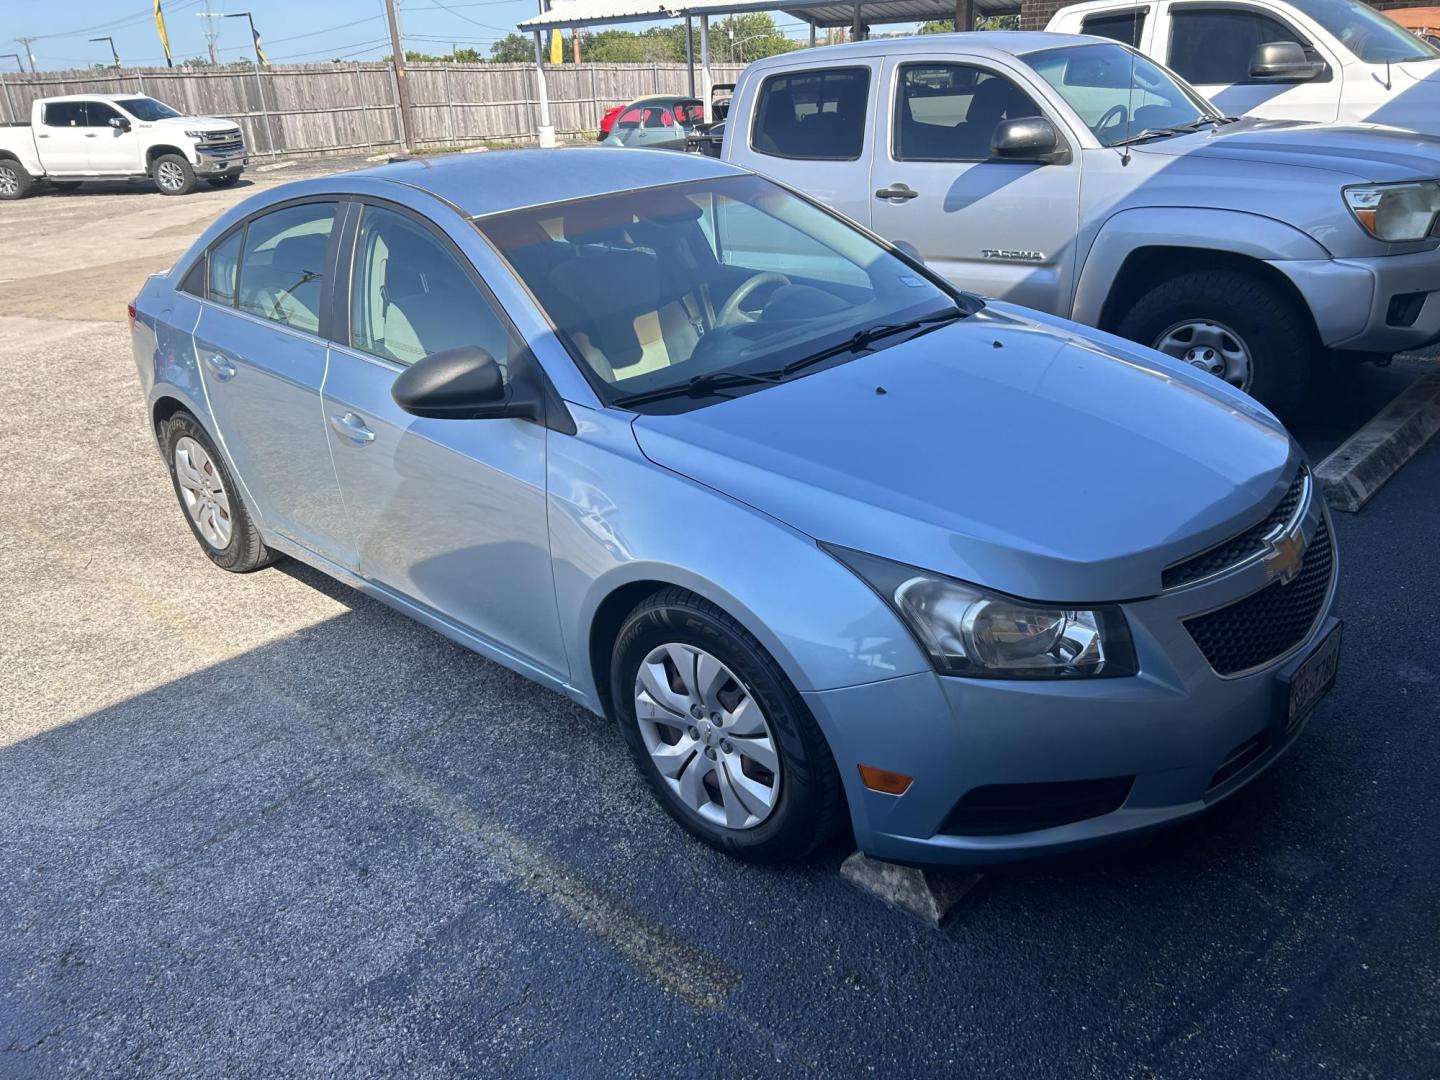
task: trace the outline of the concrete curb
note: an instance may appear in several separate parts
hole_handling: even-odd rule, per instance
[[[1431,372],[1420,377],[1344,443],[1321,462],[1314,473],[1322,485],[1327,500],[1334,511],[1357,512],[1440,428],[1440,372]]]
[[[983,875],[918,869],[870,859],[858,851],[847,857],[841,867],[841,875],[859,889],[937,929],[981,879]]]
[[[253,171],[259,173],[265,173],[282,170],[293,167],[296,163],[293,161],[283,161],[255,166]]]

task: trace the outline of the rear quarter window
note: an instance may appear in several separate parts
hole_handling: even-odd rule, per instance
[[[870,71],[864,67],[809,70],[771,76],[765,80],[759,91],[751,147],[760,154],[800,160],[858,160],[863,149],[869,97]]]

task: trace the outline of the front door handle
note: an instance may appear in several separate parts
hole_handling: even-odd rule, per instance
[[[219,380],[226,381],[234,377],[237,372],[235,367],[220,354],[208,354],[205,358],[206,364]]]
[[[335,431],[343,437],[361,445],[369,444],[375,440],[375,434],[364,422],[359,416],[352,412],[348,412],[332,416],[330,422]]]
[[[85,136],[87,138],[96,138],[98,133],[86,133]]]
[[[902,183],[897,183],[875,191],[876,198],[890,200],[909,200],[918,196],[919,192],[915,191]]]

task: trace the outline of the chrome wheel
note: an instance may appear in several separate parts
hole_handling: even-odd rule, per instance
[[[1248,391],[1252,380],[1252,359],[1243,339],[1229,328],[1218,322],[1192,319],[1174,325],[1159,335],[1153,346],[1157,350],[1207,371],[1242,390]]]
[[[634,688],[635,714],[644,745],[663,780],[685,805],[712,824],[738,830],[754,828],[770,817],[780,794],[781,766],[774,738],[762,711],[747,687],[724,664],[704,650],[685,644],[665,644],[651,650],[639,667]]]
[[[156,181],[159,186],[170,191],[178,191],[184,187],[186,181],[184,172],[178,164],[172,161],[162,161],[156,169]]]
[[[0,166],[0,195],[7,196],[13,196],[19,193],[19,178],[12,166]]]
[[[182,500],[188,514],[207,543],[220,551],[228,547],[233,532],[230,501],[215,465],[202,445],[190,436],[182,436],[174,446],[174,469]]]

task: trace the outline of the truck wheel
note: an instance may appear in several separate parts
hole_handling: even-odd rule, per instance
[[[29,193],[33,183],[32,178],[18,162],[12,159],[0,159],[0,200],[16,200],[24,197]]]
[[[196,179],[193,169],[186,159],[176,154],[164,154],[156,158],[152,165],[152,177],[162,194],[175,196],[188,194],[195,189]]]
[[[1314,355],[1313,332],[1307,312],[1277,288],[1250,273],[1234,270],[1205,270],[1185,273],[1161,283],[1141,297],[1120,322],[1116,332],[1202,369],[1248,393],[1279,414],[1293,413],[1303,402],[1311,379]]]
[[[207,182],[211,187],[218,188],[227,188],[235,185],[238,181],[241,175],[239,172],[235,172],[207,178]]]

